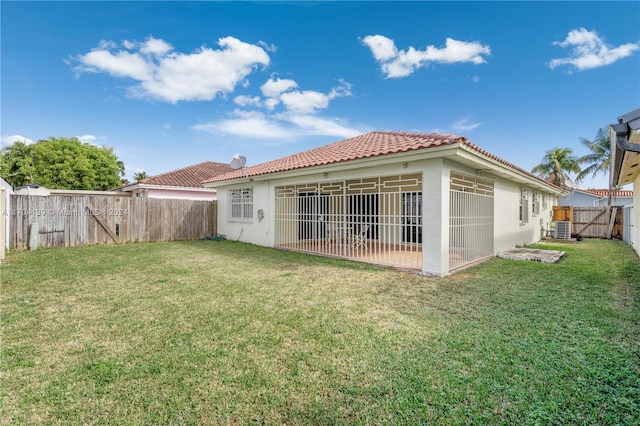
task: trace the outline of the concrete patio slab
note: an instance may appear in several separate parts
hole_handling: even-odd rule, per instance
[[[565,253],[564,251],[523,248],[514,248],[498,253],[497,257],[505,259],[520,260],[532,261],[546,263],[556,263],[563,257]]]

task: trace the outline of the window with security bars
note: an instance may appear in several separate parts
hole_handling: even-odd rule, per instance
[[[532,213],[535,217],[536,216],[540,214],[541,196],[539,193],[534,193],[533,196],[532,209]]]
[[[528,192],[525,188],[520,191],[520,198],[519,219],[521,224],[526,224],[529,220],[529,207]]]
[[[250,222],[253,218],[253,188],[242,188],[240,189],[232,189],[228,190],[228,194],[229,216],[232,221]]]

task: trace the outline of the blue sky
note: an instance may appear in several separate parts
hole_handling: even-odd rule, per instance
[[[640,2],[154,2],[1,2],[1,127],[2,147],[16,140],[34,141],[54,137],[78,137],[93,144],[113,147],[127,169],[127,178],[144,169],[150,176],[204,161],[228,162],[239,152],[253,165],[374,130],[451,133],[459,135],[500,157],[530,171],[553,147],[570,147],[578,157],[587,153],[578,138],[594,139],[598,129],[614,122],[617,117],[640,106]],[[583,182],[581,188],[608,186],[603,175]]]

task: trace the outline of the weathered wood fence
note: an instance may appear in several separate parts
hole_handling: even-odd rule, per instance
[[[554,206],[553,211],[553,221],[570,221],[572,234],[587,238],[623,238],[623,208],[619,206],[605,207],[582,207],[560,206]]]
[[[29,240],[35,241],[36,247],[61,247],[129,242],[143,242],[198,239],[216,234],[217,222],[216,201],[208,201],[173,199],[156,199],[126,195],[60,195],[38,196],[12,194],[11,199],[11,207],[3,212],[10,217],[10,247],[18,249],[30,248]]]

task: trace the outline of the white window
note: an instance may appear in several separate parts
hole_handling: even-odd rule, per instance
[[[536,216],[540,214],[541,195],[539,193],[535,193],[533,194],[532,213],[535,217]]]
[[[251,222],[253,217],[253,188],[244,188],[240,189],[232,189],[228,190],[229,217],[231,221]]]
[[[520,194],[520,198],[519,219],[521,224],[528,223],[529,215],[529,208],[528,191],[525,189],[521,189]]]

